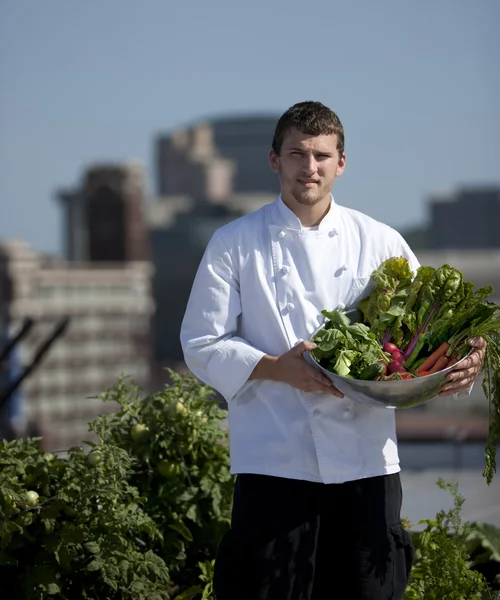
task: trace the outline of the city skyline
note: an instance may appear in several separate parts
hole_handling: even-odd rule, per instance
[[[426,199],[435,189],[498,184],[500,157],[500,84],[497,72],[500,42],[494,31],[500,15],[500,5],[492,0],[481,0],[474,4],[445,0],[437,6],[427,1],[414,6],[394,6],[388,2],[336,7],[324,1],[318,2],[306,28],[302,4],[292,2],[269,5],[259,1],[235,10],[227,0],[193,9],[152,0],[147,6],[113,0],[97,9],[89,4],[68,6],[60,0],[41,6],[24,2],[0,7],[0,78],[5,84],[0,113],[0,201],[1,205],[0,236],[22,238],[39,250],[59,253],[62,249],[61,216],[56,196],[59,189],[76,186],[88,165],[139,159],[148,169],[148,198],[156,197],[154,155],[156,137],[207,119],[245,115],[279,115],[294,102],[307,99],[320,100],[338,112],[346,130],[348,169],[333,191],[337,201],[401,229],[425,223],[427,218]]]

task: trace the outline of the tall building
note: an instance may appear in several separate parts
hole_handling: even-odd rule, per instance
[[[276,195],[279,191],[279,184],[275,174],[269,169],[268,156],[277,120],[274,116],[248,116],[217,119],[197,124],[192,127],[177,131],[169,135],[161,135],[157,141],[157,168],[158,196],[166,198],[171,196],[186,195],[215,203],[228,202],[233,196],[253,194],[267,194]]]
[[[467,187],[454,192],[434,193],[430,198],[429,203],[430,215],[429,246],[434,249],[477,249],[500,248],[500,187]]]
[[[21,385],[25,404],[25,421],[46,439],[47,446],[52,449],[64,449],[87,438],[87,422],[113,407],[90,397],[114,385],[122,372],[130,375],[138,385],[147,389],[150,384],[152,365],[151,320],[154,308],[151,290],[152,267],[147,261],[133,261],[117,263],[73,263],[44,259],[22,241],[0,242],[0,320],[5,333],[13,334],[27,317],[32,318],[36,324],[18,345],[19,361],[23,368],[30,365],[38,350],[60,321],[69,317],[69,324],[44,357],[41,363]]]
[[[148,239],[144,211],[145,197],[146,193],[142,166],[133,163],[121,165],[100,165],[89,168],[84,175],[82,183],[78,189],[61,191],[59,195],[64,217],[64,254],[68,261],[110,262],[142,261],[148,259]]]

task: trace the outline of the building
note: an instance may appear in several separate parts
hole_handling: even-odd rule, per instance
[[[63,318],[69,318],[69,324],[44,357],[42,363],[22,384],[26,420],[31,432],[43,435],[50,449],[64,449],[87,438],[88,422],[112,407],[90,397],[114,385],[122,372],[131,376],[138,385],[147,389],[150,384],[152,365],[151,323],[154,307],[151,289],[152,267],[147,261],[75,263],[46,259],[34,252],[26,243],[19,241],[0,242],[0,321],[4,330],[13,335],[26,317],[32,318],[36,324],[18,346],[21,365],[30,365],[39,347]]]
[[[500,248],[500,187],[495,185],[490,187],[470,187],[461,189],[457,191],[450,191],[432,194],[429,200],[430,220],[430,226],[428,238],[429,247],[436,250],[449,249],[468,249],[472,250],[494,248]]]
[[[60,191],[58,195],[63,211],[64,255],[68,261],[114,262],[143,261],[148,259],[148,239],[144,211],[146,190],[142,165],[133,163],[119,165],[96,165],[89,168],[84,174],[80,188]]]
[[[268,157],[278,116],[241,116],[228,118],[214,119],[158,138],[156,159],[158,195],[162,197],[185,195],[213,203],[223,203],[238,195],[268,194],[275,196],[279,191],[279,181],[269,167]]]

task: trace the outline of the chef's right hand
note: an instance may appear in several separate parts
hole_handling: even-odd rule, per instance
[[[306,351],[310,351],[315,349],[316,345],[308,341],[302,341],[297,345],[283,355],[279,356],[275,364],[276,373],[279,380],[283,381],[304,392],[316,392],[329,393],[340,398],[345,396],[334,386],[332,382],[317,369],[308,363],[303,356]]]
[[[317,345],[307,341],[303,341],[282,355],[277,357],[266,355],[258,363],[250,377],[252,379],[264,379],[278,381],[286,383],[304,392],[315,392],[328,393],[340,398],[345,397],[333,384],[329,379],[322,374],[314,367],[307,362],[303,356],[306,351],[312,351]]]

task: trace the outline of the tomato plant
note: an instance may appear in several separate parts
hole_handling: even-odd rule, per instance
[[[158,541],[152,548],[163,558],[169,569],[172,585],[184,589],[198,582],[198,563],[213,559],[220,537],[229,528],[233,483],[229,468],[228,433],[222,425],[227,413],[219,407],[213,390],[190,374],[180,375],[170,371],[171,383],[162,390],[148,395],[126,379],[121,379],[116,386],[100,395],[103,401],[117,403],[119,410],[104,415],[91,424],[91,429],[101,427],[107,440],[127,453],[133,467],[128,483],[138,488],[144,503],[144,509],[155,522],[163,535],[163,542]],[[147,431],[147,439],[137,438],[139,423],[141,432]]]
[[[39,448],[37,439],[0,443],[0,576],[10,586],[7,597],[37,600],[53,595],[59,599],[104,598],[111,600],[170,598],[199,584],[199,565],[212,560],[221,536],[229,527],[233,484],[229,469],[228,434],[222,424],[226,414],[218,405],[213,390],[190,375],[171,374],[172,383],[165,390],[148,395],[124,378],[100,396],[103,400],[114,402],[117,410],[97,418],[89,427],[98,442],[83,442],[91,448],[88,453],[80,445],[70,449],[64,457],[46,453]]]
[[[76,600],[86,598],[132,599],[168,598],[165,591],[169,576],[163,560],[146,548],[162,539],[160,531],[142,508],[138,490],[128,483],[131,472],[131,459],[124,450],[104,442],[101,435],[100,444],[87,456],[82,447],[73,447],[63,459],[46,454],[39,448],[37,439],[0,441],[0,573],[4,598],[38,600],[53,596],[60,600]]]

